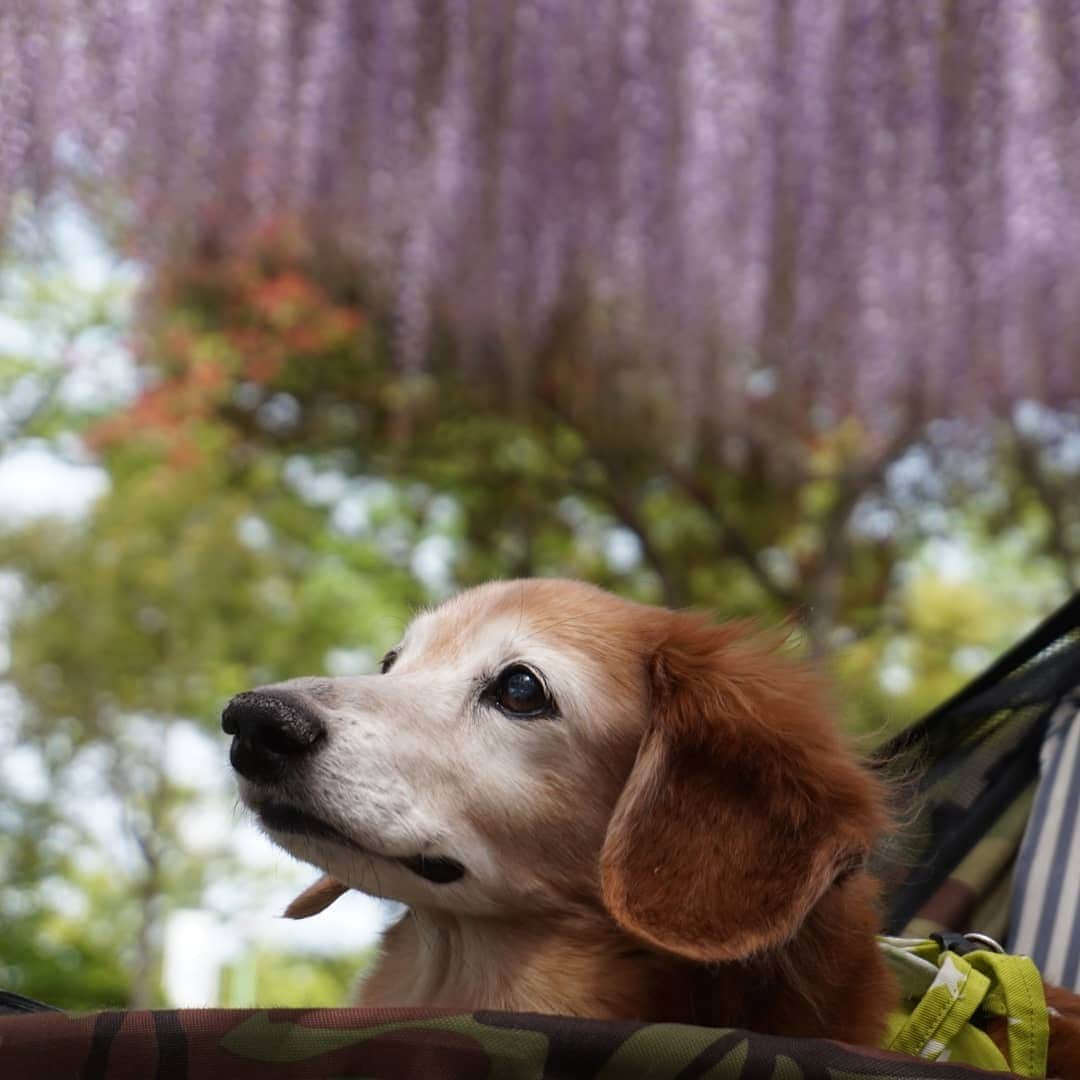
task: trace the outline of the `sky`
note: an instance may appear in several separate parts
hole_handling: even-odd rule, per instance
[[[130,309],[130,296],[138,280],[135,268],[112,257],[82,216],[68,211],[51,219],[48,236],[56,257],[42,274],[28,274],[25,262],[13,259],[0,273],[0,354],[15,356],[41,368],[43,375],[67,368],[58,392],[69,405],[121,402],[135,394],[136,379],[133,361],[116,333],[99,327],[70,340],[58,315],[59,304],[48,299],[53,283],[71,282],[84,297],[117,294],[112,307],[122,318]],[[105,472],[89,461],[74,438],[57,446],[12,438],[12,429],[18,416],[31,407],[40,389],[40,379],[28,372],[0,401],[0,524],[11,524],[41,516],[78,517],[108,488]]]

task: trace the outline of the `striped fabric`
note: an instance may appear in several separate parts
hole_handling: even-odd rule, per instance
[[[1055,710],[1043,744],[1040,759],[1041,778],[1015,869],[1009,950],[1031,956],[1048,981],[1080,992],[1080,691],[1075,691]]]

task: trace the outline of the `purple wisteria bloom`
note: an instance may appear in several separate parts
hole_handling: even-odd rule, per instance
[[[852,413],[883,429],[927,415],[997,411],[1028,398],[1062,407],[1080,399],[1080,4],[1066,0],[724,0],[377,0],[7,0],[0,9],[0,212],[19,192],[46,193],[70,170],[128,196],[148,253],[164,251],[198,221],[236,239],[285,214],[331,234],[393,306],[402,363],[419,367],[435,321],[527,371],[555,326],[574,321],[583,365],[647,365],[662,371],[686,421],[706,415],[737,428],[764,399],[791,423],[825,424]]]

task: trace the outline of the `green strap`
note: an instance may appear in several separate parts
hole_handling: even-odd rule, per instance
[[[909,1014],[895,1016],[887,1048],[931,1060],[944,1057],[992,1068],[1007,1066],[1014,1074],[1033,1080],[1046,1078],[1049,1020],[1042,980],[1033,962],[1028,957],[976,950],[964,955],[937,949],[929,942],[906,942],[906,950],[936,964],[938,971]],[[970,1021],[980,1012],[1006,1020],[1008,1063],[984,1033]]]
[[[890,1042],[889,1049],[935,1061],[955,1039],[972,1018],[990,989],[991,979],[958,955],[948,952],[941,955],[937,977]]]
[[[1025,956],[1002,954],[981,950],[969,954],[966,959],[976,968],[989,976],[992,984],[983,1006],[986,1011],[1006,1019],[1010,1068],[1016,1073],[1027,1078],[1042,1078],[1046,1077],[1049,1034],[1049,1018],[1042,979],[1033,961]]]

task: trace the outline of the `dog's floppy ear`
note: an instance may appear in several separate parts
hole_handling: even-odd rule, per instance
[[[650,661],[651,717],[636,759],[611,820],[600,860],[604,902],[619,925],[654,946],[700,962],[738,961],[786,942],[833,883],[860,867],[885,819],[878,785],[847,752],[824,704],[822,690],[814,673],[742,624],[715,625],[700,616],[672,612]]]
[[[329,876],[323,876],[292,900],[283,913],[284,917],[292,919],[303,919],[319,913],[328,907],[348,890],[348,886],[342,884]]]

